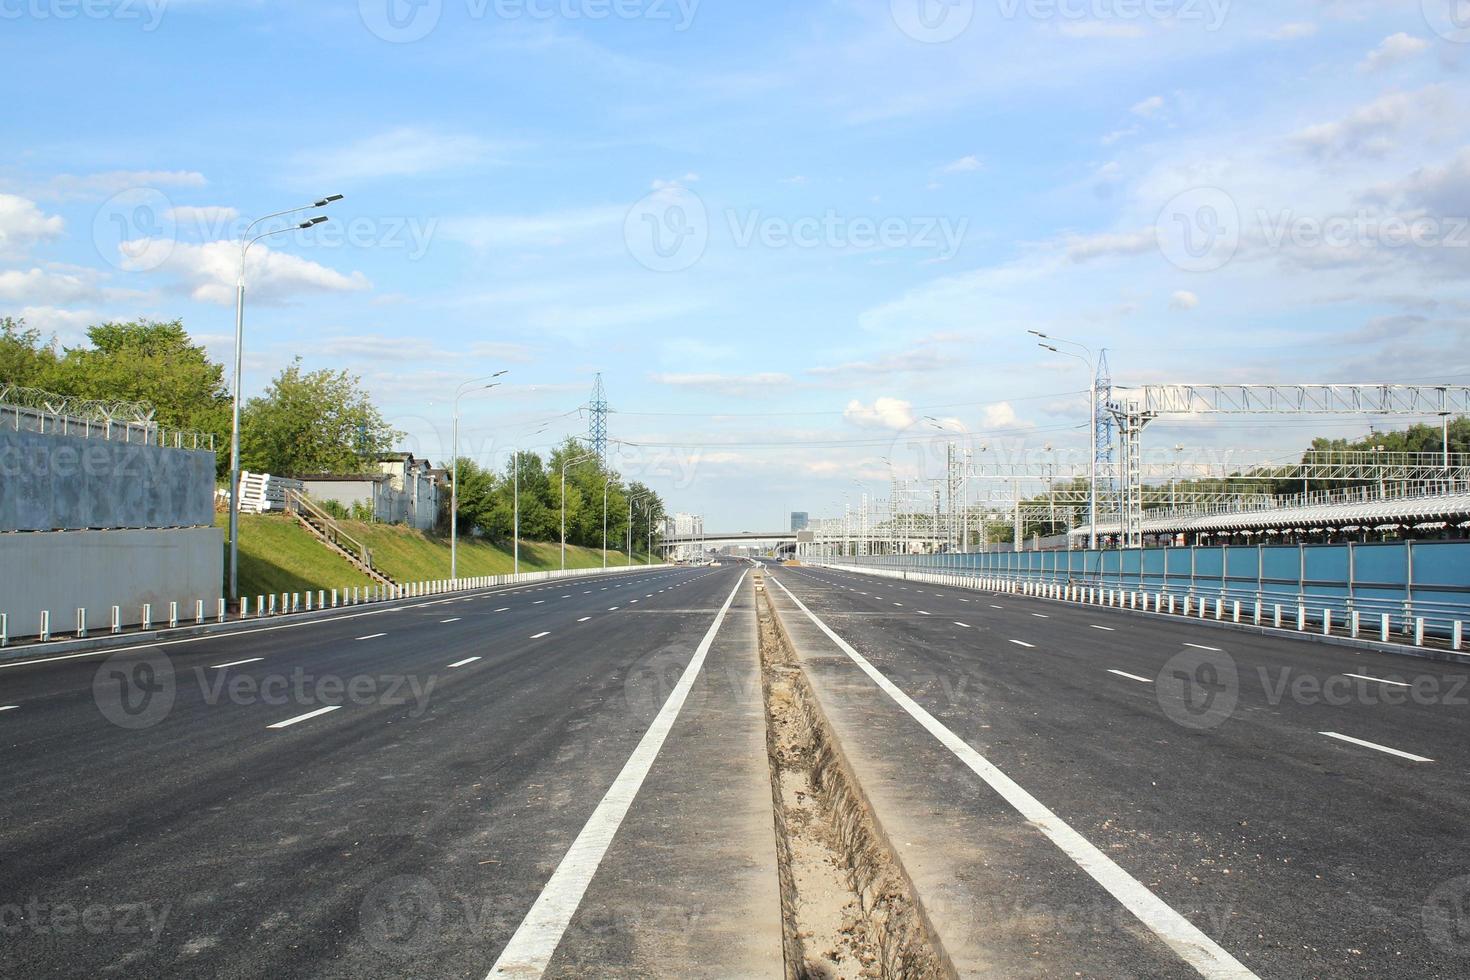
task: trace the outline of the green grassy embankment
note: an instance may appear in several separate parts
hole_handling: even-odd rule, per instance
[[[241,516],[239,570],[242,596],[371,585],[371,581],[320,543],[292,519],[280,514]],[[400,583],[449,578],[450,540],[400,526],[341,521],[342,530],[363,542],[372,552],[374,565]],[[462,538],[459,543],[458,571],[461,578],[510,573],[514,565],[511,548],[476,539]],[[520,569],[525,572],[560,568],[560,544],[522,541]],[[567,568],[592,568],[602,566],[601,550],[567,546]],[[608,567],[625,566],[626,554],[609,552]],[[227,515],[218,515],[219,526],[227,526]],[[645,556],[635,555],[635,563],[643,563]]]

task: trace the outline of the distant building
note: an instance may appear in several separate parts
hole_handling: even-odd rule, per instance
[[[703,516],[679,513],[665,520],[665,537],[695,537],[700,536],[704,533]]]
[[[447,485],[447,472],[430,467],[428,460],[416,459],[411,453],[392,453],[379,458],[377,472],[342,475],[303,475],[299,477],[308,495],[317,502],[334,501],[349,509],[370,509],[374,521],[383,523],[403,524],[425,531],[433,530],[437,522],[441,492]]]
[[[790,516],[790,531],[797,532],[807,530],[810,524],[809,513],[805,512],[792,512]]]

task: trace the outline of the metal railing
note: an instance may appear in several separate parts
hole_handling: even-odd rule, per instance
[[[7,427],[14,431],[25,431],[121,442],[155,447],[214,452],[214,433],[169,429],[151,421],[101,420],[53,412],[41,408],[0,402],[0,427]]]

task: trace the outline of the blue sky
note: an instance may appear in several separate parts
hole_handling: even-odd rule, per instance
[[[712,528],[780,527],[789,510],[832,511],[844,493],[882,495],[890,472],[932,477],[935,424],[1011,454],[1086,445],[1085,368],[1036,349],[1028,327],[1109,349],[1115,381],[1460,381],[1470,378],[1465,272],[1470,269],[1470,43],[1441,0],[886,0],[810,3],[745,0],[386,0],[300,4],[265,0],[0,0],[0,66],[9,88],[0,179],[0,310],[69,340],[106,317],[179,318],[225,360],[233,326],[234,238],[247,218],[337,192],[347,195],[318,234],[280,237],[252,251],[245,388],[255,392],[292,357],[360,373],[416,451],[447,457],[451,391],[460,381],[509,367],[506,386],[465,400],[461,450],[489,461],[513,445],[586,429],[578,412],[600,370],[611,394],[613,437],[635,444],[622,468],[660,489],[672,508],[705,513]],[[1150,430],[1150,443],[1289,451],[1319,432],[1359,433],[1367,422],[1198,420]]]

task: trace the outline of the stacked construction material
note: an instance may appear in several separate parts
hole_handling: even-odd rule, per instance
[[[244,470],[241,474],[240,489],[240,511],[244,513],[254,513],[279,512],[286,510],[286,498],[288,490],[303,491],[302,481],[266,474],[255,474]]]

